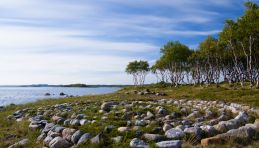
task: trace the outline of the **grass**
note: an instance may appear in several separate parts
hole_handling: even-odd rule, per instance
[[[110,94],[89,96],[68,98],[60,99],[52,99],[42,100],[32,103],[21,105],[12,105],[5,107],[4,111],[0,112],[0,148],[8,146],[24,138],[28,138],[31,142],[29,143],[27,147],[42,147],[42,144],[36,144],[36,139],[39,134],[39,131],[34,131],[28,130],[28,126],[29,122],[25,121],[19,122],[19,123],[12,121],[7,120],[8,115],[12,114],[16,111],[21,109],[30,108],[37,108],[52,105],[70,102],[77,102],[80,104],[87,104],[84,110],[79,110],[77,106],[73,106],[73,112],[66,114],[62,114],[62,116],[67,117],[71,116],[74,112],[78,112],[86,114],[91,120],[96,116],[95,120],[100,121],[102,120],[98,115],[99,109],[92,106],[100,106],[103,101],[120,100],[140,100],[145,101],[152,100],[173,98],[174,99],[190,99],[213,100],[220,100],[228,102],[235,102],[248,105],[252,107],[259,108],[259,90],[255,89],[251,92],[248,86],[241,88],[237,86],[231,87],[225,84],[221,84],[218,88],[216,85],[211,85],[207,87],[203,86],[193,86],[185,85],[177,87],[171,87],[147,86],[139,88],[131,87],[127,87],[117,92]],[[91,147],[101,147],[108,143],[111,145],[108,147],[128,147],[129,145],[130,139],[134,138],[136,133],[132,131],[124,133],[118,133],[116,129],[108,133],[104,133],[104,137],[108,140],[102,144],[98,145],[91,145]],[[98,122],[94,125],[87,125],[79,127],[82,131],[90,133],[94,136],[103,130],[105,126],[109,125],[122,126],[126,126],[127,123],[122,119],[116,117],[115,113],[108,116],[110,120],[107,120],[103,122]],[[126,95],[126,92],[131,92],[134,90],[144,90],[149,89],[150,91],[161,92],[166,93],[166,96],[160,96],[148,95],[142,96],[131,93]],[[123,142],[119,144],[112,144],[108,137],[118,136],[120,135],[124,137]],[[164,107],[171,112],[179,112],[178,108],[174,106],[169,105]],[[145,112],[150,109],[145,109],[133,108],[133,111]],[[151,132],[151,128],[142,128],[141,130],[147,133]],[[78,147],[84,147],[86,144],[90,147],[88,142]],[[216,113],[215,109],[211,109],[212,111]],[[151,144],[151,147],[154,147],[154,144]],[[255,118],[259,118],[255,114]],[[117,108],[116,111],[122,108]],[[259,142],[254,142],[256,145]],[[253,143],[250,146],[253,147]]]

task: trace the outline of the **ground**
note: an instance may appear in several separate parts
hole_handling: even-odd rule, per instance
[[[68,98],[62,99],[53,99],[43,100],[23,105],[11,105],[4,108],[0,113],[0,147],[6,147],[24,138],[28,138],[30,142],[28,143],[26,147],[43,147],[42,143],[36,144],[36,140],[40,133],[40,130],[29,130],[28,126],[30,122],[26,120],[19,122],[12,120],[7,120],[8,116],[13,114],[15,111],[27,108],[32,108],[36,109],[57,104],[76,102],[79,104],[75,105],[72,105],[73,111],[82,113],[98,121],[101,121],[101,117],[98,112],[103,101],[128,101],[133,100],[144,101],[164,99],[169,99],[208,100],[220,100],[228,102],[234,102],[247,105],[254,108],[259,108],[259,90],[253,89],[252,91],[248,88],[241,88],[237,86],[231,87],[225,84],[221,84],[219,87],[215,85],[207,86],[180,86],[176,88],[174,87],[150,86],[134,88],[136,87],[127,87],[117,92],[111,94],[90,96]],[[70,126],[72,128],[77,128],[85,132],[88,132],[95,135],[101,132],[105,126],[112,125],[119,126],[123,126],[126,124],[124,120],[121,120],[112,114],[108,114],[108,120],[101,125],[100,124],[86,125],[80,127]],[[119,144],[113,144],[110,140],[103,143],[112,147],[129,147],[130,140],[136,136],[131,132],[123,133],[119,133],[116,130],[104,135],[112,137],[118,135],[124,136],[123,142]],[[167,96],[145,95],[139,95],[132,93],[135,90],[146,90],[147,88],[151,91],[165,93]],[[256,147],[258,144],[258,140],[244,144],[248,147]],[[178,112],[177,107],[173,106],[164,106],[168,110]],[[88,142],[80,146],[83,147],[99,147],[98,145],[92,145]],[[189,140],[181,146],[187,147],[191,146],[192,142]],[[149,132],[152,127],[140,129],[145,132]],[[135,110],[142,112],[143,111],[149,111],[146,109],[135,108]],[[224,145],[226,147],[233,145],[233,141]],[[234,143],[235,146],[240,147],[245,145]],[[73,113],[71,112],[61,116],[69,116]],[[257,114],[252,118],[258,118]],[[198,143],[195,147],[201,147]],[[81,110],[83,106],[84,110],[82,112]]]

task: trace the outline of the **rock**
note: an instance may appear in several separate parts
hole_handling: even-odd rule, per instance
[[[55,123],[59,122],[57,121],[63,118],[58,116],[57,116],[53,116],[52,119],[53,122]]]
[[[146,143],[142,140],[137,138],[133,138],[135,139],[132,139],[130,143],[130,147],[137,148],[148,148],[149,147],[147,143]]]
[[[166,123],[165,125],[164,123],[163,130],[165,132],[172,128],[172,126],[171,125]]]
[[[103,138],[103,133],[102,133],[98,134],[98,135],[94,137],[90,140],[92,144],[98,144],[102,142]]]
[[[182,142],[179,140],[173,140],[169,141],[164,141],[156,143],[156,146],[159,148],[181,148]]]
[[[86,116],[83,114],[78,114],[76,117],[76,119],[80,120],[85,118]]]
[[[166,132],[165,134],[167,138],[172,139],[177,139],[181,138],[185,136],[185,134],[181,129],[173,128],[167,131]]]
[[[29,140],[28,139],[24,139],[8,147],[9,148],[23,147],[24,146],[28,144],[29,142]]]
[[[60,96],[65,96],[66,94],[62,92],[61,91]]]
[[[213,126],[207,125],[199,127],[204,131],[207,136],[211,137],[217,134],[217,131]]]
[[[237,129],[234,129],[230,130],[226,133],[225,134],[221,134],[221,137],[230,137],[234,139],[239,138],[246,139],[250,139],[254,137],[255,137],[256,133],[256,130],[252,128],[247,126],[244,126]]]
[[[156,134],[161,132],[162,130],[162,128],[160,127],[157,127],[153,128],[151,133]]]
[[[71,120],[69,119],[66,120],[62,123],[65,125],[70,125]]]
[[[109,112],[112,106],[118,103],[112,102],[105,102],[101,105],[101,109],[107,112]]]
[[[119,136],[111,138],[114,143],[120,143],[122,141],[123,137],[122,136]]]
[[[162,108],[160,108],[157,113],[159,115],[160,115],[164,116],[168,114],[168,111],[166,109]]]
[[[135,126],[145,126],[147,124],[145,120],[136,120],[135,122]]]
[[[90,134],[89,133],[85,133],[85,135],[84,133],[78,141],[77,144],[80,144],[86,142],[86,141],[91,139],[92,138]]]
[[[60,133],[60,135],[65,128],[57,125],[53,127],[51,131],[58,133]]]
[[[190,136],[191,137],[195,137],[195,139],[200,140],[202,136],[202,129],[198,127],[189,127],[191,128],[186,128],[184,131],[185,134]]]
[[[154,114],[149,111],[148,111],[146,115],[145,120],[149,120],[154,118]]]
[[[239,115],[234,118],[239,124],[241,124],[246,123],[249,119],[249,117],[247,113],[245,112],[240,112]]]
[[[259,119],[256,119],[254,123],[255,125],[259,126]]]
[[[70,122],[71,126],[72,125],[80,126],[81,124],[80,125],[80,120],[74,119],[73,118]]]
[[[49,144],[53,139],[53,137],[49,136],[47,136],[43,141],[44,146],[49,146]]]
[[[60,137],[58,137],[54,138],[49,144],[49,147],[52,148],[69,148],[70,146],[69,142],[66,140]]]
[[[56,124],[51,123],[47,123],[42,131],[42,132],[47,134],[55,125]]]
[[[65,140],[70,141],[71,141],[72,134],[73,135],[76,131],[77,130],[70,128],[65,128],[62,132],[62,136]]]
[[[128,127],[119,127],[118,130],[120,132],[125,132],[130,131],[130,128]]]
[[[49,93],[45,93],[45,96],[50,96],[52,94]]]
[[[149,141],[153,141],[157,142],[165,139],[165,136],[157,134],[144,134],[144,138]]]
[[[80,120],[80,125],[86,125],[88,122],[89,124],[88,120],[84,119]]]
[[[79,130],[77,131],[72,135],[71,140],[74,144],[77,144],[78,141],[84,133],[85,132],[83,132]]]

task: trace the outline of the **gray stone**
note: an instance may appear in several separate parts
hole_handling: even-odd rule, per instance
[[[137,148],[148,148],[149,147],[147,143],[146,143],[142,140],[137,138],[133,138],[135,139],[132,139],[130,143],[130,147]]]
[[[186,128],[184,131],[184,133],[193,137],[196,137],[197,139],[201,139],[202,135],[202,129],[198,127],[189,127],[191,128]]]
[[[167,138],[173,139],[177,139],[181,138],[185,136],[185,134],[181,129],[173,128],[167,131],[166,132],[165,134]]]
[[[147,125],[147,124],[145,120],[136,120],[135,122],[135,126],[143,126]]]
[[[47,123],[42,131],[43,132],[47,134],[55,125],[56,124],[51,123]]]
[[[92,137],[89,133],[85,133],[85,135],[84,133],[78,141],[77,144],[80,144],[86,142],[86,141],[91,139]]]
[[[78,114],[76,117],[76,119],[81,120],[79,119],[84,119],[86,116],[83,114]]]
[[[88,120],[84,119],[80,120],[80,125],[86,125],[88,122],[89,124]]]
[[[71,125],[74,125],[79,126],[80,124],[80,120],[74,119],[73,118],[70,122]]]
[[[44,146],[49,146],[49,144],[53,139],[53,137],[49,136],[47,136],[43,141]]]
[[[54,138],[49,144],[49,147],[52,148],[69,148],[70,146],[69,142],[64,139],[60,137],[58,137]]]
[[[79,130],[77,131],[72,135],[71,140],[74,144],[77,144],[78,141],[84,133],[85,132],[83,132]]]
[[[172,140],[168,141],[164,141],[156,143],[156,146],[159,148],[181,148],[182,142],[179,140]]]
[[[118,104],[115,102],[105,102],[101,105],[101,109],[107,112],[109,112],[111,110],[112,106]]]

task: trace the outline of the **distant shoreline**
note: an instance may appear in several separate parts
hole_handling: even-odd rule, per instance
[[[32,84],[34,85],[0,85],[0,87],[75,87],[86,88],[90,88],[105,87],[121,87],[132,86],[130,85],[93,85],[77,84],[61,85],[44,85],[46,84],[42,85],[43,84],[36,85]]]

